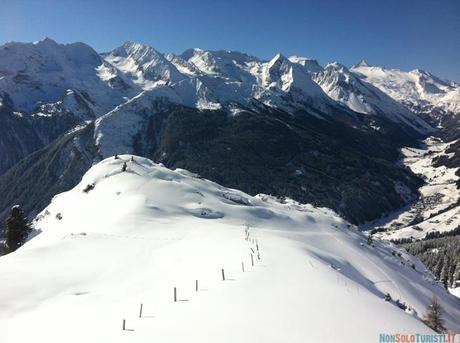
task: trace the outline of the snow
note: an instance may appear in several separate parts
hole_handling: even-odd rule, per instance
[[[301,65],[309,71],[307,72],[314,73],[312,74],[322,71],[323,69],[317,61],[317,60],[299,56],[290,56],[289,59],[292,63],[300,64]]]
[[[331,99],[315,84],[306,68],[296,63],[292,63],[286,58],[280,55],[267,62],[261,61],[255,57],[234,51],[208,51],[196,48],[188,50],[178,56],[171,53],[161,54],[152,48],[138,43],[127,43],[121,47],[104,56],[105,60],[133,79],[134,83],[147,90],[166,85],[172,88],[181,99],[181,103],[191,107],[214,110],[230,107],[235,103],[251,109],[256,109],[259,102],[271,107],[283,109],[289,112],[295,112],[301,109],[309,109],[312,105],[318,109],[323,110],[325,105],[331,105]],[[294,101],[285,100],[287,94],[294,95]],[[279,59],[280,63],[274,63]]]
[[[160,100],[164,99],[178,103],[182,101],[174,91],[168,87],[158,87],[143,92],[115,108],[95,121],[95,130],[94,134],[95,142],[100,154],[104,157],[110,156],[119,153],[127,153],[132,151],[133,139],[143,126],[147,118],[155,114],[158,106],[162,106]]]
[[[374,247],[368,246],[362,234],[328,209],[299,204],[288,199],[283,204],[268,195],[250,196],[237,190],[225,188],[182,169],[173,171],[138,156],[122,155],[117,159],[111,157],[93,166],[74,189],[56,196],[51,203],[33,222],[37,234],[16,252],[0,258],[0,273],[3,277],[0,286],[0,328],[3,342],[143,342],[150,341],[173,342],[303,342],[307,341],[344,342],[371,342],[377,340],[380,333],[408,332],[425,333],[431,332],[418,318],[383,300],[385,292],[404,302],[421,315],[435,293],[444,309],[448,327],[458,333],[460,310],[458,300],[437,284],[419,261],[404,253],[399,258],[390,253],[398,249],[386,242],[376,242]],[[255,267],[250,264],[251,248],[256,252],[259,246],[261,260],[255,255]],[[178,302],[173,301],[173,287],[178,289]],[[89,183],[96,186],[88,192],[82,192]],[[226,282],[221,279],[221,268],[225,268]],[[138,317],[141,302],[143,306],[143,318]],[[199,291],[195,292],[195,280],[199,280]],[[123,318],[129,331],[122,331]],[[120,171],[126,161],[127,172]],[[416,271],[408,266],[416,263]],[[250,240],[245,240],[247,229]]]
[[[375,115],[385,117],[395,122],[403,124],[423,134],[426,134],[434,130],[420,118],[404,106],[371,84],[360,79],[353,73],[340,63],[335,62],[327,65],[322,71],[315,74],[314,79],[331,98],[352,110],[359,113]]]
[[[116,49],[109,54],[105,56],[105,60],[115,66],[125,74],[129,75],[135,83],[139,85],[144,89],[151,89],[158,85],[163,85],[169,82],[177,82],[185,78],[163,55],[151,47],[139,43],[127,42],[122,46]]]
[[[60,111],[72,112],[83,121],[100,117],[129,100],[152,91],[161,93],[171,102],[203,110],[223,110],[232,114],[234,106],[256,111],[267,106],[293,113],[306,112],[323,119],[325,114],[334,113],[338,106],[344,106],[354,111],[375,116],[382,116],[426,134],[432,130],[427,124],[399,102],[406,104],[406,99],[395,98],[385,89],[380,90],[378,79],[368,77],[365,81],[361,80],[369,66],[361,64],[350,71],[339,63],[330,64],[323,68],[316,60],[298,56],[286,57],[279,53],[267,62],[238,51],[190,49],[179,55],[168,53],[164,54],[145,44],[128,42],[108,53],[98,54],[90,47],[82,43],[60,44],[48,38],[34,43],[8,43],[0,47],[0,92],[5,92],[13,101],[15,110],[32,114],[37,113],[51,116],[55,114],[36,109],[42,105],[58,106]],[[445,83],[440,86],[437,78],[421,71],[415,72],[420,82],[436,96],[435,87],[447,93],[438,103],[455,110],[460,94],[455,83]],[[382,75],[386,80],[389,74],[385,71]]]
[[[460,225],[460,208],[458,204],[460,200],[460,195],[456,183],[459,179],[456,173],[459,168],[448,168],[444,166],[435,166],[434,161],[441,156],[446,155],[445,151],[455,142],[444,143],[438,138],[430,137],[424,140],[425,147],[419,149],[413,148],[403,148],[402,152],[404,157],[402,163],[411,169],[413,173],[423,178],[426,183],[419,190],[421,198],[405,210],[391,214],[387,217],[370,224],[368,227],[376,226],[388,228],[389,231],[376,233],[376,236],[385,239],[413,238],[418,239],[424,238],[430,231],[447,232],[453,230]]]
[[[460,287],[455,287],[457,288],[449,288],[449,292],[453,295],[459,298],[460,298]]]
[[[407,72],[396,69],[387,69],[383,67],[364,65],[359,65],[355,66],[350,70],[397,101],[402,103],[413,109],[433,116],[433,108],[440,110],[444,113],[460,113],[460,86],[454,83],[441,80],[435,76],[425,71],[418,69]]]
[[[53,103],[63,100],[69,89],[85,95],[86,102],[90,104],[90,109],[97,117],[107,112],[121,101],[123,96],[133,96],[139,92],[135,87],[128,86],[122,90],[113,88],[109,81],[117,77],[121,78],[119,71],[108,64],[90,47],[84,43],[59,44],[48,38],[32,43],[23,43],[13,42],[0,46],[0,69],[2,76],[0,80],[0,93],[4,92],[12,99],[15,110],[32,113],[39,103]]]

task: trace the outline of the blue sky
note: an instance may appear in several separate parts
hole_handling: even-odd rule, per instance
[[[203,0],[197,1],[113,0],[109,1],[93,0],[0,0],[0,43],[11,41],[34,41],[47,36],[63,43],[78,41],[86,42],[100,52],[111,50],[128,40],[149,44],[160,51],[179,53],[191,47],[214,49],[238,50],[266,59],[280,52],[288,56],[294,54],[316,58],[322,64],[336,60],[349,66],[363,58],[372,64],[409,70],[416,68],[426,69],[441,77],[460,81],[460,0],[319,0],[315,1],[273,0]]]

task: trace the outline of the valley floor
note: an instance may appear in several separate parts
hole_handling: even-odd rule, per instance
[[[460,193],[456,185],[459,178],[455,174],[458,168],[448,168],[444,166],[436,166],[434,161],[441,156],[446,155],[445,151],[452,142],[446,144],[433,136],[424,141],[425,147],[420,149],[410,148],[404,148],[402,152],[404,156],[402,163],[411,169],[413,173],[417,174],[425,180],[426,184],[420,188],[420,199],[415,202],[407,208],[403,209],[375,222],[365,225],[364,230],[373,227],[381,227],[387,230],[376,233],[376,237],[388,240],[406,238],[422,239],[429,233],[434,231],[443,232],[451,231],[460,226]]]

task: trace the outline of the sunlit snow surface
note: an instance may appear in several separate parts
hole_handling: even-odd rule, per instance
[[[353,66],[352,71],[394,99],[410,107],[414,107],[419,111],[425,112],[424,108],[431,113],[432,107],[449,112],[456,113],[460,112],[460,86],[454,82],[442,80],[428,72],[418,69],[407,72],[402,71],[398,69],[387,69],[383,67],[375,66],[363,65]]]
[[[404,302],[422,316],[433,294],[437,296],[446,312],[447,327],[460,332],[460,302],[430,278],[429,272],[415,259],[403,253],[401,257],[393,256],[391,246],[377,241],[374,247],[367,245],[365,237],[329,210],[288,201],[283,204],[268,196],[253,197],[239,191],[225,188],[183,170],[170,170],[143,158],[124,155],[119,159],[109,158],[92,167],[74,189],[56,196],[51,203],[35,220],[35,228],[42,231],[16,252],[0,258],[0,322],[1,342],[333,342],[377,342],[381,333],[426,333],[430,332],[413,313],[406,312],[383,300],[385,292]],[[173,301],[173,287],[178,289],[178,302]],[[138,316],[140,303],[143,303],[143,318]],[[88,192],[83,191],[89,183],[96,186]],[[122,319],[130,330],[122,331]],[[246,227],[249,232],[249,241],[244,240]],[[221,268],[225,270],[226,281],[222,281]],[[199,291],[195,292],[195,280],[199,280]],[[123,162],[127,162],[127,172],[122,172]],[[255,266],[251,266],[252,248]],[[257,244],[261,259],[257,259]],[[416,271],[409,266],[414,262]]]

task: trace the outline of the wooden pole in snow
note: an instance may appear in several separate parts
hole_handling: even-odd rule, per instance
[[[241,266],[242,264],[242,272],[245,272],[244,266],[244,262],[242,262]]]
[[[196,280],[195,285],[196,292],[198,292],[199,289],[198,280]]]
[[[126,323],[126,321],[124,318],[123,321],[122,329],[124,332],[126,328],[126,324],[125,326]]]
[[[142,302],[140,305],[139,316],[139,318],[142,318],[143,306]]]
[[[223,267],[221,271],[222,273],[222,280],[225,281],[225,275]]]
[[[174,287],[174,302],[177,302],[177,289],[178,288]]]
[[[251,254],[251,263],[253,267],[254,265],[254,261],[253,254]]]

